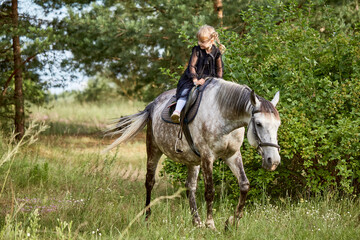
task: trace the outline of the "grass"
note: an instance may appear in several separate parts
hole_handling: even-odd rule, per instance
[[[31,112],[31,118],[40,121],[46,121],[50,127],[46,133],[50,135],[86,135],[84,136],[93,135],[101,136],[101,130],[105,129],[107,124],[111,123],[113,120],[125,115],[129,115],[141,110],[145,107],[145,104],[140,102],[126,101],[117,100],[116,102],[102,103],[78,103],[64,99],[59,99],[61,100],[52,103],[45,107],[32,107]]]
[[[51,128],[39,135],[38,141],[31,145],[25,145],[13,154],[10,160],[0,166],[0,183],[5,186],[0,199],[0,239],[239,239],[358,239],[360,232],[360,200],[336,196],[329,194],[316,198],[307,198],[297,201],[289,199],[266,200],[262,202],[246,206],[244,216],[238,228],[232,227],[227,232],[223,230],[226,219],[232,214],[234,207],[226,197],[218,194],[214,202],[216,231],[193,227],[188,202],[183,192],[180,197],[172,199],[164,199],[152,207],[152,215],[149,221],[145,222],[142,217],[130,224],[143,209],[145,201],[144,181],[146,160],[144,134],[125,144],[105,156],[99,153],[111,140],[102,138],[101,131],[109,119],[132,113],[142,109],[145,105],[140,103],[82,104],[58,102],[51,109],[33,108],[32,118],[45,120]],[[158,179],[153,191],[153,199],[174,194],[177,190],[167,183],[166,176]],[[197,201],[202,219],[206,217],[206,207],[203,192],[199,192]],[[3,157],[13,145],[4,144],[7,138],[3,137],[0,153]]]

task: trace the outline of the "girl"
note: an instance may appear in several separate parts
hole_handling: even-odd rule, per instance
[[[198,45],[193,47],[191,56],[187,68],[181,77],[177,85],[176,99],[177,99],[176,109],[171,116],[172,121],[178,123],[180,118],[180,113],[186,103],[188,95],[193,86],[204,85],[206,77],[214,77],[223,78],[223,64],[221,56],[226,47],[219,42],[218,34],[213,27],[207,25],[203,25],[197,33]],[[215,41],[219,44],[219,49],[214,45]]]

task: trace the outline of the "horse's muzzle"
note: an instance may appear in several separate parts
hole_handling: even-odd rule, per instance
[[[279,164],[280,163],[270,164],[264,164],[263,162],[262,166],[263,168],[269,171],[273,171],[276,170],[276,169]]]
[[[277,151],[273,151],[269,153],[266,153],[268,152],[262,154],[263,159],[262,160],[262,167],[269,171],[274,171],[280,163],[280,156]]]

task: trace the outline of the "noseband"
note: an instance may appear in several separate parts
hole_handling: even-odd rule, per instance
[[[251,119],[251,121],[253,125],[253,132],[255,136],[255,139],[257,143],[258,144],[257,149],[259,152],[259,153],[263,152],[262,146],[263,147],[274,147],[278,149],[279,152],[280,150],[280,146],[277,144],[272,143],[268,142],[262,142],[257,130],[255,122],[255,119],[254,114],[257,113],[261,112],[261,111],[253,109]]]

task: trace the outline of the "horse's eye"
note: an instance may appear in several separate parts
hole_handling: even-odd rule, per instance
[[[262,125],[260,122],[258,122],[256,123],[257,127],[260,127],[261,129]]]

